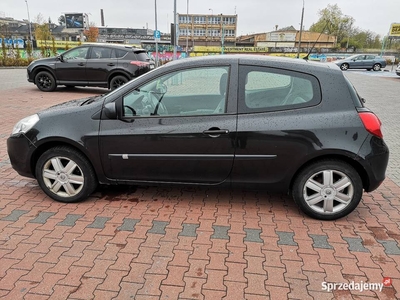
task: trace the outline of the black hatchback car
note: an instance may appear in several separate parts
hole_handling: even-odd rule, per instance
[[[13,168],[21,175],[36,178],[44,192],[57,201],[72,202],[83,200],[93,192],[98,184],[163,184],[226,185],[235,187],[265,189],[291,192],[295,201],[307,215],[320,219],[336,219],[349,214],[360,202],[364,190],[368,192],[377,188],[384,181],[389,152],[382,137],[380,120],[364,104],[353,87],[337,66],[297,60],[259,56],[225,55],[211,57],[193,58],[170,63],[154,70],[105,95],[78,100],[55,106],[24,119],[17,123],[7,142],[8,152]]]
[[[57,85],[64,85],[68,87],[81,86],[85,86],[104,87],[112,90],[124,84],[130,80],[143,74],[154,68],[154,62],[152,62],[144,49],[140,49],[130,46],[119,44],[105,44],[97,43],[95,44],[86,44],[71,49],[56,57],[40,59],[33,61],[27,68],[27,73],[28,81],[33,83],[42,91],[48,92],[56,90]]]

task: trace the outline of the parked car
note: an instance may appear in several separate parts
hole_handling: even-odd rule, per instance
[[[335,64],[339,66],[342,71],[345,71],[349,69],[365,69],[369,70],[380,71],[381,69],[386,67],[386,60],[383,58],[379,56],[367,54],[357,54],[343,59],[335,61]]]
[[[396,69],[396,73],[399,77],[400,75],[400,63],[399,63]]]
[[[174,61],[143,75],[107,94],[69,102],[55,106],[28,117],[17,123],[7,141],[8,153],[13,168],[22,176],[35,177],[45,193],[57,201],[72,202],[83,200],[93,192],[98,184],[185,184],[214,186],[223,185],[251,189],[266,189],[291,192],[295,201],[306,214],[315,218],[328,220],[342,217],[353,211],[361,200],[363,189],[368,192],[377,188],[384,179],[388,161],[389,151],[382,137],[381,124],[377,116],[366,107],[351,84],[334,64],[321,64],[302,60],[242,55],[226,55]]]
[[[42,91],[47,92],[54,91],[58,85],[64,85],[68,87],[81,86],[86,86],[105,87],[112,90],[124,84],[133,78],[137,77],[149,71],[154,68],[154,63],[147,54],[144,49],[140,49],[130,46],[118,44],[85,44],[71,49],[56,57],[40,59],[33,61],[27,68],[27,73],[28,81],[33,83]]]

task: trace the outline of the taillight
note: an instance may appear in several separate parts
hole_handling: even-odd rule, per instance
[[[383,135],[381,131],[381,122],[377,116],[371,112],[360,112],[359,115],[363,123],[363,124],[367,131],[376,136],[383,139]]]
[[[138,61],[130,61],[131,66],[132,65],[135,65],[139,67],[145,67],[149,65],[149,63]]]

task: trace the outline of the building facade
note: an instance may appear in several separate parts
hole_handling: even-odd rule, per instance
[[[195,46],[234,46],[236,41],[237,25],[237,15],[225,15],[221,14],[217,15],[211,14],[206,15],[202,14],[178,14],[177,44],[182,48],[186,50],[187,46],[189,51]]]

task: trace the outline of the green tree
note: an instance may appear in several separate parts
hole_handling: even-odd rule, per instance
[[[33,53],[32,43],[29,39],[27,42],[26,49],[26,51],[28,55],[28,58],[31,58]]]
[[[54,36],[50,37],[52,38],[52,54],[55,56],[57,56],[58,53],[57,52],[56,43],[55,45],[55,40]]]
[[[5,43],[5,37],[3,36],[1,36],[1,40],[2,56],[2,65],[4,66],[6,63],[7,51]]]
[[[327,7],[319,11],[319,20],[315,23],[311,25],[309,30],[315,32],[323,32],[327,34],[334,35],[337,37],[337,41],[340,46],[345,47],[348,38],[351,34],[352,27],[354,23],[354,18],[350,16],[344,15],[337,4],[331,5],[330,3]]]

